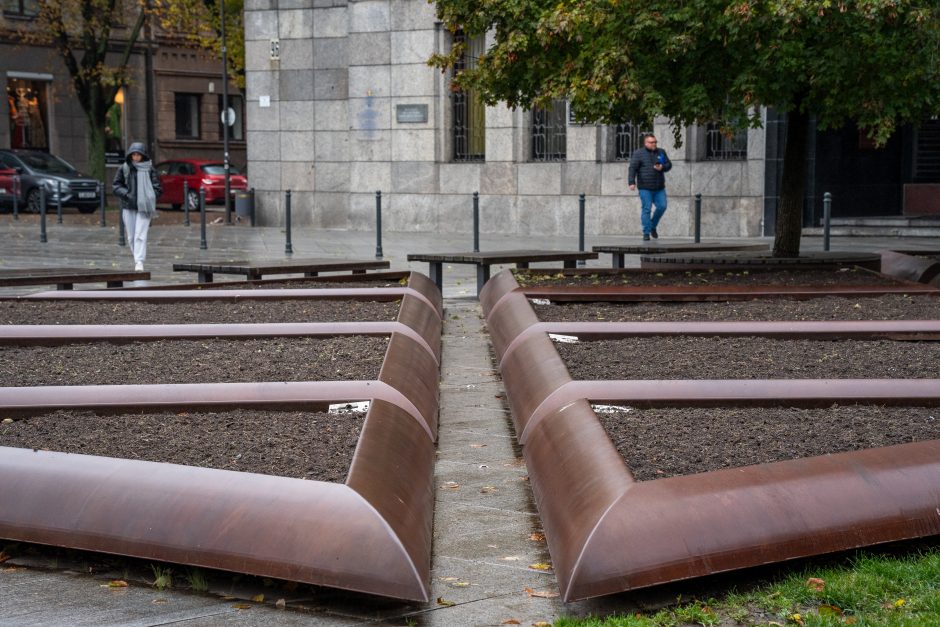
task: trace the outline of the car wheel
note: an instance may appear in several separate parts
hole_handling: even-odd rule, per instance
[[[199,211],[199,193],[195,190],[189,190],[187,198],[190,211]]]
[[[40,213],[41,195],[39,188],[34,188],[27,193],[26,211],[30,213]],[[48,208],[48,198],[47,200],[47,210]]]

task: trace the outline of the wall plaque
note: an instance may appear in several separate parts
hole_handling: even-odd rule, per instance
[[[428,105],[424,104],[400,104],[396,106],[396,121],[399,123],[428,123]]]

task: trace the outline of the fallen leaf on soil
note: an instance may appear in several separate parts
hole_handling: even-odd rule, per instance
[[[286,607],[286,600],[283,598],[277,600],[275,604],[276,608],[281,609],[285,609]]]
[[[153,600],[150,602],[153,604],[166,604],[167,600],[163,598],[157,598]]]
[[[532,624],[533,627],[552,627],[552,623],[544,621],[538,621]]]
[[[483,486],[485,487],[481,488],[480,493],[484,494],[488,494],[497,492],[498,488],[494,486]]]
[[[233,605],[234,608],[240,610],[244,610],[251,609],[252,607],[253,606],[247,603],[238,603]]]
[[[439,579],[446,582],[451,581],[455,581],[459,578],[455,577],[443,577]]]
[[[818,613],[822,616],[842,616],[842,610],[838,606],[832,605],[827,605],[825,604],[818,607]]]
[[[2,563],[10,559],[12,555],[10,555],[4,551],[0,551],[0,563]]]
[[[508,556],[500,558],[503,561],[519,561],[521,558],[518,556]]]
[[[469,446],[472,448],[483,448],[487,446],[486,444],[480,443],[474,443]]]
[[[795,613],[788,616],[788,622],[800,625],[806,625],[799,613]]]
[[[264,594],[259,594],[252,597],[251,598],[252,601],[258,603],[263,603],[264,601]]]
[[[555,598],[561,595],[559,592],[545,590],[547,591],[538,591],[527,587],[523,589],[530,597],[547,598]]]
[[[809,578],[806,582],[807,587],[815,591],[820,592],[824,590],[825,584],[825,580],[818,578]]]
[[[128,587],[128,583],[123,580],[113,580],[108,583],[108,588],[124,588]]]
[[[459,588],[462,587],[469,587],[470,583],[468,582],[458,581],[450,584],[451,587]]]
[[[500,624],[507,625],[518,625],[522,623],[516,619],[512,618],[504,621]]]
[[[438,605],[445,606],[454,606],[456,603],[452,601],[446,600],[442,597],[438,597],[436,601]]]
[[[441,487],[441,489],[459,489],[460,485],[460,484],[450,481],[446,481]]]
[[[529,535],[529,539],[532,541],[540,542],[544,542],[545,540],[545,535],[542,533],[533,533]]]
[[[551,565],[547,563],[534,563],[529,565],[530,570],[531,569],[545,571],[551,569]]]

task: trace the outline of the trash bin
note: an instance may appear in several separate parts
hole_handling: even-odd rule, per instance
[[[236,215],[247,217],[251,215],[251,194],[247,191],[239,191],[235,193],[235,207]]]

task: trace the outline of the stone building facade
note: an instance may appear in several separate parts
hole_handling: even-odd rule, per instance
[[[482,232],[550,235],[577,233],[579,194],[586,194],[586,229],[589,234],[639,234],[639,199],[627,190],[627,161],[617,160],[615,144],[624,137],[621,128],[574,124],[568,115],[555,116],[554,135],[561,133],[563,150],[541,156],[533,133],[544,131],[545,116],[504,107],[487,107],[478,114],[478,127],[485,118],[483,154],[460,154],[458,107],[448,77],[425,64],[433,52],[449,50],[453,37],[436,22],[433,5],[424,0],[245,0],[248,157],[251,184],[256,188],[261,223],[278,224],[283,220],[284,190],[292,189],[292,221],[320,228],[366,230],[374,228],[375,191],[383,192],[383,229],[468,233],[472,224],[472,192],[479,192]],[[657,123],[653,128],[675,165],[667,177],[671,208],[659,231],[665,236],[684,236],[692,233],[692,197],[703,193],[703,236],[752,236],[761,234],[764,209],[764,130],[755,130],[738,139],[739,149],[727,160],[707,159],[707,129],[683,129],[683,147],[674,147],[669,126]]]

